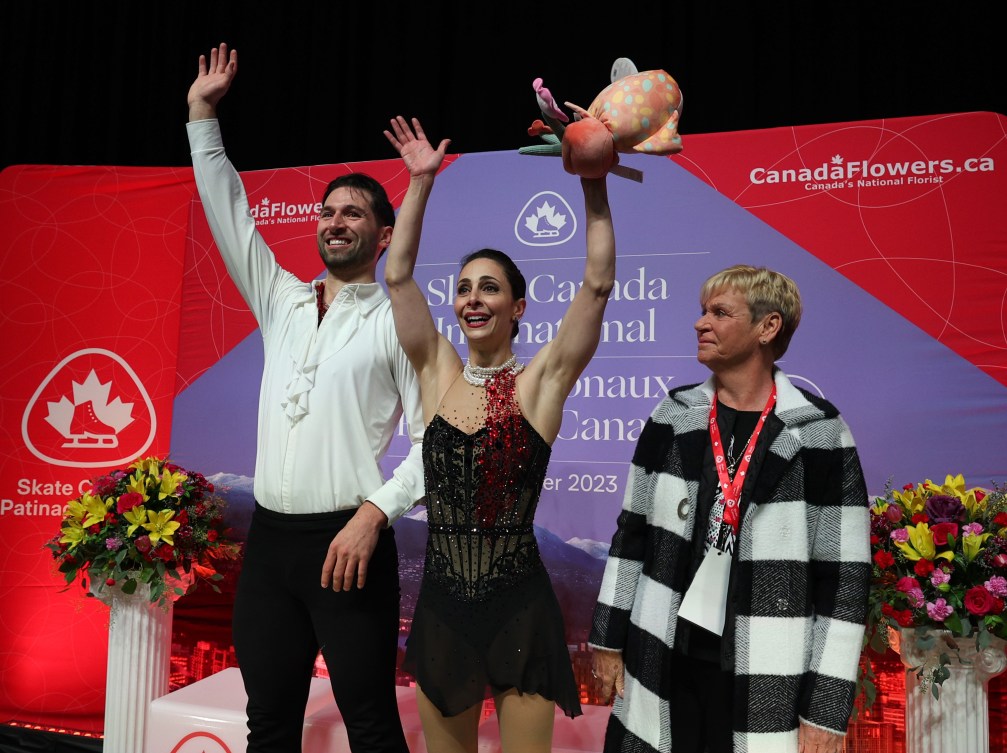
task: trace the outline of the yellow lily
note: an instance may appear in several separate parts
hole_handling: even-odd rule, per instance
[[[166,471],[161,475],[158,495],[158,499],[162,500],[170,496],[174,496],[179,487],[184,481],[187,478],[185,474],[179,472],[173,473]]]
[[[976,487],[968,490],[962,498],[962,501],[968,512],[969,519],[974,519],[980,516],[981,512],[981,504],[976,497]]]
[[[85,528],[103,522],[113,500],[108,503],[102,498],[85,492],[80,499],[69,502],[67,506],[67,514]]]
[[[142,472],[138,471],[131,475],[127,483],[127,491],[138,493],[143,496],[145,500],[148,498],[147,489],[147,477]]]
[[[130,525],[127,530],[127,535],[132,536],[135,531],[141,526],[145,525],[147,521],[147,511],[142,504],[123,513],[123,517],[127,520]]]
[[[86,537],[87,533],[78,520],[65,520],[61,529],[62,535],[59,539],[60,543],[65,543],[69,544],[68,551],[71,551],[79,545]]]
[[[79,500],[72,500],[67,505],[67,515],[83,527],[88,527],[103,521],[109,508],[101,497],[94,496],[86,492]]]
[[[963,554],[967,562],[971,563],[979,553],[987,539],[992,536],[992,532],[986,532],[976,535],[967,533],[962,535],[962,546]]]
[[[922,523],[915,526],[906,526],[909,534],[909,542],[903,542],[895,541],[896,545],[905,555],[909,559],[913,561],[924,559],[932,561],[936,558],[943,558],[949,561],[953,560],[953,553],[949,551],[937,553],[932,534],[928,524]]]
[[[963,499],[966,492],[965,487],[965,480],[963,474],[958,474],[954,476],[947,474],[944,483],[938,489],[937,493],[955,497],[959,499]],[[927,482],[936,488],[938,486],[928,479]]]
[[[156,477],[160,474],[161,468],[161,461],[153,457],[149,457],[144,459],[136,461],[129,467],[136,470],[138,475]]]
[[[914,514],[922,512],[924,508],[925,500],[927,496],[922,485],[918,485],[916,488],[906,491],[892,490],[892,496],[907,512],[907,517],[911,518]]]
[[[174,547],[173,538],[174,532],[182,525],[178,522],[171,519],[174,517],[174,511],[170,510],[163,510],[161,511],[147,511],[148,521],[142,525],[149,533],[149,537],[153,545],[160,541],[162,541]]]

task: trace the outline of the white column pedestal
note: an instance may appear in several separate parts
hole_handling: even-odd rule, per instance
[[[143,753],[150,702],[168,693],[171,644],[172,606],[163,607],[150,603],[148,586],[140,583],[134,595],[125,595],[118,588],[103,586],[99,598],[110,607],[103,753]]]
[[[906,753],[948,753],[952,751],[989,752],[988,681],[1007,669],[1007,655],[1004,641],[995,638],[992,646],[977,652],[974,637],[952,639],[958,647],[957,653],[948,642],[952,640],[948,631],[932,631],[938,635],[934,646],[924,651],[918,647],[914,628],[890,632],[892,647],[899,653],[906,670]],[[933,665],[940,653],[947,653],[951,658],[949,678],[942,683],[938,700],[934,698],[929,688],[921,688],[913,668],[928,662]]]

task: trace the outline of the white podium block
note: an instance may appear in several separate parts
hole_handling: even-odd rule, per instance
[[[151,702],[148,715],[145,753],[245,753],[248,730],[245,708],[247,699],[238,667],[231,667],[156,699]],[[334,703],[329,680],[313,677],[305,713],[307,717]]]

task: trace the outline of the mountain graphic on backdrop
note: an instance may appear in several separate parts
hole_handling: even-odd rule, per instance
[[[535,525],[535,531],[543,561],[549,573],[565,618],[568,644],[586,642],[608,550],[608,544],[588,539],[573,538],[566,542],[545,528]],[[426,507],[418,507],[394,523],[398,550],[403,617],[412,615],[423,571],[426,539]],[[253,480],[246,476],[227,473],[218,473],[206,478],[214,485],[217,493],[227,501],[225,519],[235,538],[245,540],[254,508]]]

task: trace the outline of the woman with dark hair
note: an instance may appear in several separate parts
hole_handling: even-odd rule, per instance
[[[581,712],[564,633],[562,614],[538,550],[532,523],[551,452],[561,424],[564,402],[597,348],[607,300],[615,279],[615,243],[605,179],[581,179],[586,205],[586,260],[583,283],[569,307],[557,335],[526,364],[518,362],[511,345],[526,307],[524,278],[509,256],[492,248],[477,251],[464,258],[453,307],[469,348],[465,363],[450,342],[438,332],[425,299],[413,276],[425,207],[449,141],[444,139],[435,151],[417,122],[396,118],[385,133],[403,159],[411,177],[384,269],[398,337],[418,376],[425,426],[423,451],[429,531],[423,579],[403,666],[416,677],[420,714],[429,751],[475,753],[482,701],[491,694],[495,701],[504,753],[550,751],[556,705],[572,718]]]

